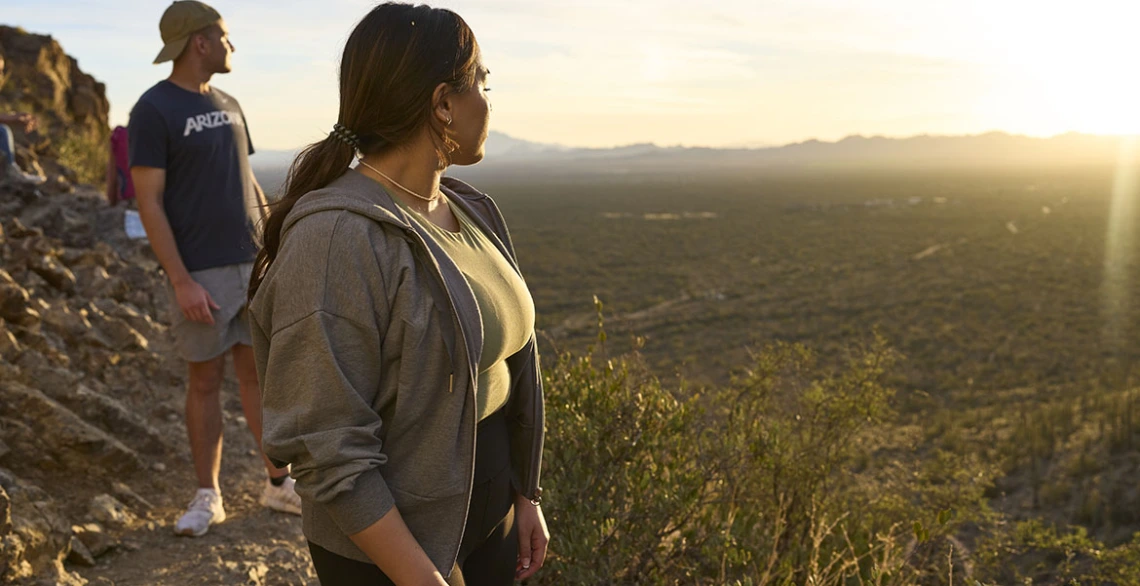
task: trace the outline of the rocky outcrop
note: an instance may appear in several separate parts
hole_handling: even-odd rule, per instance
[[[69,556],[72,531],[54,499],[40,487],[21,480],[8,471],[0,468],[0,552],[0,579],[15,580],[36,577],[42,582],[65,585],[78,585],[87,583],[65,569],[62,562]]]
[[[140,520],[134,512],[148,509],[147,499],[131,488],[140,484],[173,453],[171,434],[158,429],[167,422],[168,412],[153,413],[145,407],[157,390],[182,384],[170,376],[163,350],[166,346],[164,280],[146,244],[128,240],[122,230],[123,209],[107,207],[98,194],[82,188],[76,193],[51,192],[41,187],[29,196],[27,184],[0,181],[0,208],[8,211],[0,225],[0,382],[0,485],[5,490],[0,496],[0,581],[48,577],[63,585],[79,579],[69,574],[68,566],[90,564],[109,549],[96,540],[93,530],[76,531],[98,521],[103,537],[113,542],[113,534]],[[104,496],[89,508],[76,503],[98,494]]]
[[[160,568],[155,574],[112,580],[101,574],[109,568],[135,571],[123,558],[140,555],[139,535],[170,535],[164,526],[193,493],[182,406],[185,400],[185,364],[169,351],[166,281],[146,242],[128,240],[124,231],[124,206],[110,207],[96,190],[67,178],[76,176],[56,156],[74,154],[75,143],[101,148],[107,105],[100,86],[79,71],[51,39],[0,26],[0,51],[6,55],[10,77],[0,93],[0,110],[12,99],[31,106],[43,123],[43,133],[17,137],[21,164],[46,171],[49,180],[40,185],[0,178],[0,584],[26,586],[84,584],[83,573],[93,583],[188,583],[176,577],[170,582],[155,579],[175,564],[194,583],[306,584],[314,577],[299,535],[280,522],[247,543],[237,540],[212,545],[219,555],[152,561]],[[227,425],[246,427],[235,386],[222,401]],[[256,471],[255,488],[263,482],[260,457],[247,447],[239,452]]]
[[[129,240],[122,230],[124,209],[108,207],[100,194],[88,187],[74,187],[76,175],[69,167],[77,155],[104,153],[107,136],[107,102],[102,84],[82,72],[53,39],[0,25],[0,49],[6,60],[7,78],[0,93],[0,110],[31,110],[41,123],[38,131],[17,135],[19,163],[28,170],[43,171],[49,180],[38,186],[19,179],[0,179],[0,583],[84,584],[68,567],[91,564],[115,547],[117,532],[129,530],[151,506],[134,488],[147,485],[154,470],[163,469],[174,451],[169,438],[182,436],[157,428],[168,423],[169,412],[149,409],[158,390],[182,385],[180,378],[170,376],[163,352],[166,343],[164,279],[146,244]]]
[[[58,42],[49,36],[32,34],[18,28],[0,25],[0,51],[6,62],[4,82],[0,87],[0,111],[28,111],[36,115],[40,127],[28,136],[17,130],[18,157],[25,170],[43,171],[50,181],[57,182],[62,178],[73,184],[79,179],[94,181],[101,173],[110,133],[108,122],[109,105],[103,84],[81,70],[76,60],[66,54]]]

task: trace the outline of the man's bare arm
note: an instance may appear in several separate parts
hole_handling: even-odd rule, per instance
[[[191,278],[178,251],[164,207],[162,198],[165,186],[165,169],[135,166],[131,168],[131,175],[135,186],[138,211],[151,246],[172,284],[176,285]]]
[[[259,216],[259,228],[264,222],[268,214],[269,204],[267,197],[263,189],[260,185],[252,171],[251,172],[251,178],[258,204]]]
[[[35,130],[37,120],[31,113],[22,113],[0,114],[0,124],[4,124],[19,125],[25,133]]]
[[[213,318],[210,310],[219,308],[206,291],[192,279],[179,252],[162,201],[165,184],[165,169],[135,166],[131,168],[139,214],[151,246],[170,280],[183,313],[190,320],[213,324]]]

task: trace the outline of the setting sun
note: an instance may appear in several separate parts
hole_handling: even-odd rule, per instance
[[[986,3],[977,7],[977,18],[983,25],[983,57],[1026,84],[1024,109],[1039,119],[1041,134],[1068,131],[1107,134],[1140,134],[1140,79],[1134,73],[1140,52],[1135,42],[1135,24],[1140,18],[1140,5],[1112,0],[1094,0],[1081,3],[1079,12],[1071,5],[1053,5],[1034,2]]]

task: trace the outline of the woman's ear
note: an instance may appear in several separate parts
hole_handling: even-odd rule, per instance
[[[432,98],[433,104],[433,116],[437,122],[444,126],[449,126],[453,120],[454,114],[452,99],[454,95],[449,85],[445,83],[441,83],[434,89]]]

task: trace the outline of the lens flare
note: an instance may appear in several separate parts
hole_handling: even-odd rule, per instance
[[[1104,272],[1102,288],[1102,311],[1104,322],[1104,339],[1106,347],[1117,353],[1127,341],[1131,310],[1131,269],[1134,246],[1134,229],[1137,220],[1136,215],[1138,192],[1140,188],[1140,171],[1137,160],[1137,137],[1122,137],[1112,190],[1112,197],[1107,231]]]

